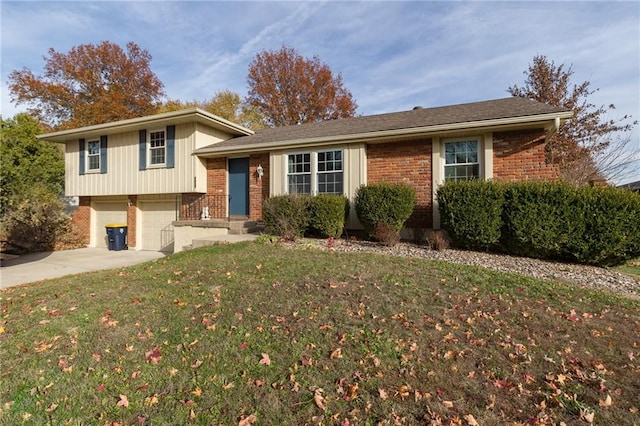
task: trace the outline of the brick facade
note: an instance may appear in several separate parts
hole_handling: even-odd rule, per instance
[[[403,182],[411,186],[416,190],[417,204],[412,215],[407,223],[407,227],[432,228],[432,142],[430,138],[425,140],[367,145],[367,184],[384,182],[393,183]]]
[[[262,203],[269,195],[269,153],[264,153],[249,156],[249,217],[253,220],[258,220],[262,218]],[[228,194],[227,181],[227,157],[223,158],[217,158],[207,159],[207,195],[221,195]],[[257,170],[257,166],[262,166],[264,175],[260,178],[258,177]]]
[[[79,197],[79,204],[77,209],[73,212],[72,219],[73,225],[81,239],[83,244],[89,245],[90,241],[91,223],[91,197],[87,196]]]
[[[127,245],[131,248],[136,247],[137,213],[137,195],[130,195],[128,198],[129,201],[127,209]]]
[[[249,203],[250,219],[255,220],[262,219],[262,205],[264,200],[269,197],[269,179],[270,175],[269,170],[269,153],[263,153],[250,156],[250,164],[249,173],[250,177],[249,192]],[[263,175],[260,179],[256,170],[258,166],[261,166],[263,170]]]
[[[496,132],[493,136],[493,176],[495,180],[511,182],[518,181],[553,181],[558,180],[560,176],[558,167],[547,163],[545,152],[545,133],[543,129],[538,130],[503,132]]]

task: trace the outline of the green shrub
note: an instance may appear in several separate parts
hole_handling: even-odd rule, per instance
[[[357,216],[369,236],[373,236],[376,226],[380,224],[386,224],[392,228],[398,234],[412,213],[416,202],[415,190],[407,184],[398,183],[394,184],[386,183],[377,183],[379,184],[362,185],[357,189],[355,197],[355,208]]]
[[[602,266],[613,266],[640,255],[640,195],[630,191],[611,188],[585,187],[579,188],[560,183],[525,183],[497,184],[479,181],[447,183],[438,190],[438,198],[443,227],[448,231],[455,244],[472,249],[499,249],[510,254],[549,259],[555,259]]]
[[[309,213],[310,197],[304,195],[290,194],[271,197],[264,201],[263,206],[263,218],[268,232],[272,234],[277,235],[285,239],[294,241],[298,238],[302,237],[308,226],[310,220]]]
[[[309,232],[315,235],[323,238],[332,237],[336,238],[342,235],[345,222],[349,214],[349,202],[348,198],[342,195],[322,195],[311,197],[310,202],[310,211]]]
[[[507,184],[505,192],[505,203],[503,211],[504,228],[502,232],[502,242],[504,250],[511,254],[521,255],[530,257],[562,259],[568,256],[566,249],[568,241],[575,238],[580,239],[584,232],[584,227],[582,222],[576,219],[575,207],[579,189],[570,185],[546,182],[524,183]]]
[[[624,189],[590,187],[580,188],[579,197],[575,202],[574,220],[579,223],[582,234],[580,237],[574,232],[568,240],[566,245],[568,254],[578,262],[604,266],[612,266],[621,264],[640,255],[640,195]],[[573,228],[579,228],[576,222]]]
[[[437,190],[437,196],[442,226],[447,230],[454,243],[459,246],[470,249],[485,250],[497,247],[500,240],[502,224],[502,211],[504,199],[504,186],[496,183],[476,180],[469,181],[447,182]]]

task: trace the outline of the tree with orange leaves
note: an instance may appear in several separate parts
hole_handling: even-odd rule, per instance
[[[149,67],[151,56],[148,52],[132,42],[127,43],[126,52],[118,45],[104,40],[101,44],[84,44],[74,47],[67,53],[60,53],[51,48],[45,58],[45,68],[43,76],[35,76],[30,69],[14,70],[9,77],[9,86],[11,94],[11,100],[17,104],[25,103],[31,106],[29,111],[52,129],[60,130],[103,123],[151,114],[155,112],[164,94],[162,83]]]
[[[247,101],[251,106],[255,107],[264,118],[267,125],[274,127],[307,123],[325,120],[353,117],[356,113],[357,106],[350,92],[344,87],[341,75],[334,76],[329,66],[321,62],[317,55],[310,59],[302,57],[295,48],[283,46],[280,50],[259,52],[250,64],[247,79],[249,90]]]

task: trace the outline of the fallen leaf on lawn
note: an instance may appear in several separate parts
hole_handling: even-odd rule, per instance
[[[138,377],[141,373],[141,371],[139,370],[134,371],[131,375],[131,378],[134,379]]]
[[[190,414],[189,416],[190,420],[194,420],[196,417],[196,415],[193,409],[190,410]]]
[[[610,395],[606,395],[608,396],[603,400],[599,400],[599,406],[604,407],[610,407],[612,404],[612,400]]]
[[[198,397],[200,397],[202,395],[202,391],[199,387],[197,388],[191,392],[194,395]]]
[[[260,361],[259,360],[259,364],[263,365],[267,365],[267,367],[271,363],[269,355],[265,353],[262,353],[261,355],[262,357]]]
[[[343,357],[342,355],[341,348],[338,347],[332,351],[330,355],[330,359],[342,358]]]
[[[256,422],[257,418],[254,413],[250,415],[245,417],[244,414],[241,418],[238,424],[238,426],[249,426]]]
[[[98,385],[96,389],[96,390],[100,392],[101,391],[102,391],[106,388],[106,384],[103,383],[103,384]]]
[[[453,408],[454,405],[452,401],[445,400],[443,401],[442,402],[443,406],[447,408]]]
[[[158,398],[156,394],[155,394],[150,397],[146,397],[144,401],[145,406],[150,407],[158,403],[159,402]]]
[[[323,396],[322,395],[323,389],[319,388],[315,390],[314,395],[314,401],[317,407],[322,410],[326,410],[324,404],[325,400]]]
[[[580,418],[585,421],[589,423],[593,423],[594,419],[595,413],[591,411],[581,410],[580,413]]]
[[[120,398],[117,404],[117,406],[126,407],[128,407],[129,404],[128,399],[126,395],[120,394],[119,396]]]
[[[191,368],[195,368],[194,369],[199,367],[204,363],[200,360],[196,360],[191,366]]]
[[[223,389],[228,390],[234,387],[234,382],[231,382],[223,386]]]
[[[158,363],[161,358],[161,352],[159,347],[155,347],[152,351],[145,352],[145,357],[147,361],[157,365]]]
[[[467,422],[468,426],[479,426],[478,422],[475,419],[473,415],[469,414],[467,415],[465,415],[464,418]]]
[[[51,403],[49,407],[46,410],[47,413],[50,413],[54,411],[58,406],[59,405],[55,403]]]
[[[388,393],[383,389],[379,388],[378,390],[379,396],[382,400],[384,400],[388,399]]]
[[[183,406],[187,407],[191,407],[197,405],[193,400],[179,400],[179,401]]]
[[[248,342],[244,341],[246,342],[243,342],[243,343],[239,345],[239,349],[242,350],[246,349],[247,345],[248,347]]]

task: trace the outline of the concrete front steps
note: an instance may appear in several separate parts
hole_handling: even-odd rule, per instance
[[[217,244],[232,243],[243,241],[251,241],[257,238],[257,237],[264,228],[263,224],[257,222],[244,219],[236,219],[232,218],[231,220],[214,220],[182,221],[174,222],[174,231],[176,235],[177,251],[182,251],[205,246]]]

